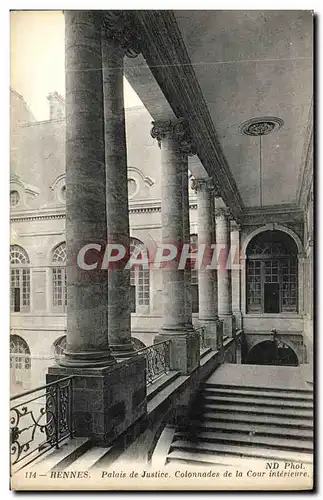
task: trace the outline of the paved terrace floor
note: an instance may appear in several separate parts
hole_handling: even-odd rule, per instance
[[[304,374],[301,367],[280,366],[268,365],[235,364],[225,363],[218,368],[209,378],[206,383],[229,386],[248,386],[265,388],[300,389],[310,389],[304,378]]]

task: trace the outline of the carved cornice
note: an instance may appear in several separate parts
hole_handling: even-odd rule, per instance
[[[10,223],[23,222],[27,222],[47,220],[63,219],[67,218],[65,213],[60,214],[37,214],[39,215],[20,214],[16,216],[12,216],[10,219]],[[161,212],[161,206],[139,207],[132,207],[130,206],[129,210],[129,214],[155,213]],[[190,210],[197,210],[197,202],[190,202],[189,204]]]
[[[191,135],[189,127],[186,121],[182,118],[173,121],[169,120],[161,120],[152,122],[151,136],[158,141],[159,147],[161,147],[162,142],[165,137],[173,137],[178,141],[181,151],[185,154],[192,156],[196,154],[196,149],[193,143],[192,135]]]
[[[55,214],[57,215],[51,214],[53,215],[37,215],[31,216],[33,215],[29,215],[23,216],[25,215],[11,217],[10,220],[11,223],[16,222],[24,222],[28,221],[29,222],[33,221],[46,220],[61,219],[63,219],[67,216],[64,214]]]
[[[254,225],[270,223],[277,223],[277,221],[288,223],[296,223],[303,224],[303,216],[304,218],[303,210],[299,208],[296,204],[288,204],[284,205],[275,205],[264,207],[254,207],[246,209],[243,213],[241,217],[241,222],[244,226],[247,225]]]
[[[144,10],[135,12],[137,22],[140,27],[141,39],[141,52],[158,84],[170,104],[175,115],[184,117],[190,125],[193,138],[197,149],[197,153],[209,177],[213,178],[217,186],[220,187],[221,196],[237,218],[244,207],[233,176],[224,154],[212,119],[194,71],[174,15],[172,11]]]
[[[124,51],[128,57],[133,58],[137,56],[140,52],[140,45],[137,31],[134,22],[132,13],[129,11],[123,10],[121,11],[98,11],[98,15],[100,16],[101,30],[102,36],[115,40]]]

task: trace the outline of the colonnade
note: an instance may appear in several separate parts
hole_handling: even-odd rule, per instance
[[[118,20],[118,31],[114,29],[116,19],[111,15],[103,16],[93,11],[66,11],[65,15],[66,37],[66,173],[67,197],[66,201],[67,269],[67,345],[62,365],[93,367],[110,365],[120,358],[134,355],[131,340],[131,316],[129,304],[129,270],[123,261],[114,267],[105,270],[99,265],[96,270],[84,270],[77,265],[77,257],[80,250],[89,244],[104,248],[107,242],[120,244],[129,249],[129,219],[127,181],[127,161],[123,91],[123,58],[129,47],[126,24],[123,31],[120,27],[125,20]],[[232,318],[232,301],[231,272],[227,265],[230,251],[230,223],[228,210],[218,206],[219,195],[215,190],[211,179],[195,179],[193,187],[196,191],[198,208],[198,244],[205,245],[206,255],[199,271],[199,321],[206,328],[208,345],[215,349],[221,346],[223,333],[231,337],[234,329]],[[158,142],[161,149],[161,201],[162,243],[176,245],[179,250],[189,243],[190,230],[188,186],[188,156],[195,153],[188,122],[181,119],[153,122],[151,134]],[[192,310],[190,288],[190,268],[178,266],[181,252],[163,270],[163,309],[162,326],[156,341],[172,338],[172,366],[186,372],[192,371],[199,362],[199,355],[194,354],[198,344],[198,338],[192,324]],[[88,263],[102,259],[102,251],[93,249],[87,253]],[[217,269],[210,266],[214,244],[220,247]]]
[[[123,76],[124,55],[136,55],[136,44],[126,11],[65,11],[66,95],[66,231],[67,253],[67,318],[66,349],[58,365],[48,368],[47,381],[51,382],[66,375],[76,375],[73,382],[73,418],[76,436],[90,436],[96,442],[109,443],[147,412],[146,363],[144,356],[135,352],[131,344],[130,273],[127,263],[129,256],[129,218]],[[161,199],[162,243],[177,246],[177,255],[163,270],[163,309],[162,326],[154,341],[169,340],[170,369],[186,374],[193,372],[200,364],[200,338],[192,323],[192,309],[190,289],[190,269],[179,265],[181,250],[189,244],[190,230],[188,184],[188,156],[195,154],[189,125],[183,118],[172,121],[154,121],[151,134],[158,141],[162,154],[161,171],[162,187]],[[215,349],[222,347],[223,325],[227,335],[233,336],[229,327],[231,311],[230,273],[219,269],[217,273],[206,266],[199,273],[200,323],[206,327],[208,345]],[[214,197],[210,181],[196,180],[199,218],[199,237],[209,252],[216,237],[222,242],[227,242],[229,237],[229,224],[226,216],[216,217]],[[114,265],[104,266],[106,245],[113,244],[125,249],[125,254]],[[81,266],[79,261],[80,251],[85,259]]]

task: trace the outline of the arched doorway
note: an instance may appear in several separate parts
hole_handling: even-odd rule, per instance
[[[272,340],[268,340],[259,343],[254,346],[250,351],[247,356],[247,364],[268,365],[295,366],[299,366],[298,358],[295,352],[286,344],[280,341],[278,342]]]
[[[246,251],[246,280],[247,312],[254,313],[276,314],[283,312],[297,312],[298,308],[298,274],[297,247],[293,239],[286,232],[276,231],[265,231],[258,234],[249,242]]]

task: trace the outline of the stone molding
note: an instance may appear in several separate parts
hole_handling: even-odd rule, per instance
[[[196,153],[196,149],[193,143],[192,137],[187,123],[182,117],[180,119],[172,121],[173,120],[161,120],[152,122],[151,136],[155,139],[157,139],[159,147],[161,147],[162,141],[166,136],[175,138],[178,142],[180,146],[180,150],[185,154],[193,157]]]
[[[220,141],[193,68],[173,12],[169,10],[141,10],[134,13],[142,34],[141,45],[141,52],[147,63],[160,88],[171,104],[174,114],[183,117],[189,122],[192,134],[200,160],[208,174],[221,189],[221,196],[237,218],[244,206],[231,170],[223,152]]]
[[[63,214],[37,215],[20,215],[15,217],[11,217],[10,220],[11,223],[17,222],[34,221],[42,220],[65,219],[66,215],[64,212]],[[161,211],[161,206],[155,206],[151,207],[129,208],[129,214],[150,213],[157,213]],[[190,203],[190,210],[197,210],[197,203]]]
[[[64,214],[52,214],[50,215],[38,215],[32,216],[28,215],[24,216],[19,216],[10,218],[11,223],[16,222],[32,221],[43,220],[63,219],[67,216]]]
[[[247,226],[260,225],[270,223],[274,223],[278,221],[288,224],[288,222],[297,222],[302,224],[304,215],[302,210],[297,205],[293,204],[287,204],[285,205],[276,205],[264,207],[254,207],[246,209],[243,213],[241,217],[241,222],[243,226],[249,225]]]

